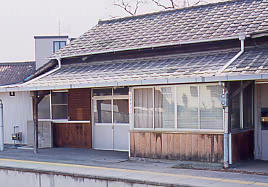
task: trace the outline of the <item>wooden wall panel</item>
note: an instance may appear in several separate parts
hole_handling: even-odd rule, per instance
[[[177,134],[173,134],[174,139],[173,137],[174,144],[173,142],[174,146],[174,151],[173,149],[174,154],[174,158],[179,158],[180,154],[179,155],[180,147],[180,136]]]
[[[253,159],[254,157],[254,131],[252,130],[248,130],[250,131],[241,132],[233,134],[232,135],[232,162],[234,163],[241,160],[246,160]]]
[[[131,131],[131,139],[130,146],[131,156],[137,157],[154,158],[174,159],[179,160],[199,161],[223,163],[223,134],[201,134],[179,133],[171,133],[149,132],[139,132]]]
[[[162,133],[155,133],[156,137],[155,135],[155,140],[151,140],[154,141],[156,141],[156,153],[155,157],[158,158],[160,157],[158,156],[162,154]]]
[[[145,138],[144,136],[145,142],[143,149],[145,150],[145,157],[149,157],[151,152],[151,137],[150,139],[151,133],[144,133]]]
[[[91,91],[89,88],[86,88],[82,89],[70,89],[68,93],[68,109],[69,117],[71,121],[80,120],[91,120]]]
[[[150,140],[151,138],[150,142],[151,144],[150,145],[150,149],[151,157],[153,158],[157,158],[156,154],[157,150],[157,145],[156,147],[157,143],[156,138],[156,134],[154,133],[155,134],[150,133]],[[133,138],[134,137],[134,133],[130,133],[133,134]]]
[[[92,135],[91,124],[87,123],[65,123],[59,124],[53,123],[53,143],[55,147],[65,147],[84,148],[92,148]]]

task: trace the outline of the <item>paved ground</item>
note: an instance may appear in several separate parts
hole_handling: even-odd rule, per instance
[[[102,165],[108,163],[116,163],[126,161],[128,160],[128,153],[126,152],[107,151],[95,150],[84,149],[76,148],[59,148],[43,149],[39,149],[39,152],[36,156],[33,152],[33,150],[29,150],[15,149],[9,147],[4,150],[4,152],[0,152],[0,158],[6,158],[26,160],[41,161],[57,162],[64,163],[83,164],[86,165]]]
[[[34,155],[32,150],[25,150],[9,149],[0,153],[0,167],[18,168],[25,169],[31,169],[40,171],[50,171],[64,173],[70,173],[78,175],[111,178],[118,180],[132,180],[152,182],[156,182],[160,184],[171,185],[210,186],[225,186],[229,185],[234,186],[268,186],[268,176],[260,175],[217,171],[202,170],[180,169],[171,168],[177,163],[174,161],[146,161],[128,160],[128,154],[123,152],[103,151],[80,149],[53,148],[55,149],[42,149],[38,155]]]
[[[243,161],[239,163],[233,165],[232,168],[230,168],[231,171],[235,171],[247,173],[255,173],[261,175],[267,175],[268,177],[268,161],[254,160],[250,161]]]

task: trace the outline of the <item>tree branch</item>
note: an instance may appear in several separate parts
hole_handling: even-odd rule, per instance
[[[191,4],[189,0],[165,0],[167,1],[159,0],[114,0],[114,1],[113,5],[116,6],[120,7],[122,9],[127,13],[132,16],[135,16],[137,13],[139,8],[141,7],[140,4],[147,2],[149,2],[156,5],[157,6],[167,10],[168,9],[173,9],[181,7],[181,5],[179,2],[183,3],[182,7],[194,6],[199,4],[203,2],[206,3],[210,0],[196,0],[192,2]]]
[[[175,0],[169,0],[171,4],[171,7],[174,8],[176,7],[174,1]]]
[[[152,0],[152,3],[153,1],[156,5],[165,9],[171,9],[175,7],[173,7],[174,5],[174,1],[172,0],[170,0],[171,4],[171,6],[166,6],[160,3],[159,0]]]
[[[135,7],[133,6],[129,3],[124,0],[122,0],[119,2],[120,1],[114,2],[114,5],[119,7],[126,11],[126,12],[132,16],[136,15],[139,8],[139,5],[144,1],[140,0],[136,0]]]
[[[121,1],[120,5],[119,3],[114,3],[114,5],[119,7],[123,9],[128,13],[133,16],[135,15],[135,14],[131,12],[130,8],[131,6],[127,3],[123,1],[125,0],[121,0]]]
[[[134,14],[135,16],[139,7],[139,4],[143,3],[142,2],[141,0],[137,0],[136,3],[134,11]]]

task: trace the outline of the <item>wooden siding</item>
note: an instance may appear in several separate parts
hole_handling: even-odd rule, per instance
[[[254,157],[254,131],[252,130],[248,130],[250,131],[236,133],[232,134],[232,162],[234,163],[241,160],[246,160],[253,159]]]
[[[53,123],[53,141],[54,147],[64,147],[83,148],[92,148],[92,131],[91,124],[89,123],[63,123],[59,124]]]
[[[148,132],[144,132],[132,131],[130,134],[130,149],[131,157],[154,158],[168,159],[181,160],[194,161],[215,162],[222,163],[224,158],[223,145],[223,134],[208,134],[174,133]]]
[[[92,148],[92,128],[91,123],[85,122],[79,123],[59,123],[61,124],[55,123],[53,125],[53,145],[56,147],[63,147],[86,148]],[[70,89],[68,93],[68,115],[70,121],[91,121],[91,89]]]
[[[69,118],[71,121],[80,120],[91,120],[91,90],[89,89],[70,89],[68,95],[68,108]]]

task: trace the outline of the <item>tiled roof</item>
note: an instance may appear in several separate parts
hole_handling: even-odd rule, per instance
[[[172,55],[152,57],[147,57],[132,59],[124,59],[108,61],[94,62],[82,63],[78,62],[73,64],[62,65],[61,69],[47,76],[32,82],[26,86],[29,87],[51,87],[55,86],[57,87],[73,85],[71,87],[79,87],[85,83],[87,86],[96,87],[114,85],[118,85],[125,86],[134,84],[139,85],[143,81],[157,81],[163,79],[201,77],[211,77],[215,75],[219,69],[225,65],[230,59],[235,56],[239,49],[232,49],[230,50],[204,52]],[[246,53],[253,55],[255,49],[249,49]]]
[[[268,72],[268,45],[262,45],[264,46],[260,46],[248,48],[244,54],[230,65],[224,72],[226,74],[267,74]]]
[[[0,63],[0,85],[7,85],[19,83],[23,82],[24,79],[34,73],[35,69],[35,62],[14,62],[10,63]]]
[[[257,32],[262,32],[268,30],[268,0],[235,0],[192,7],[149,14],[105,21],[100,21],[100,23],[62,49],[55,53],[53,57],[59,56],[66,57],[93,54],[126,50],[162,46],[175,45],[194,42],[238,37],[241,33],[248,35]]]

